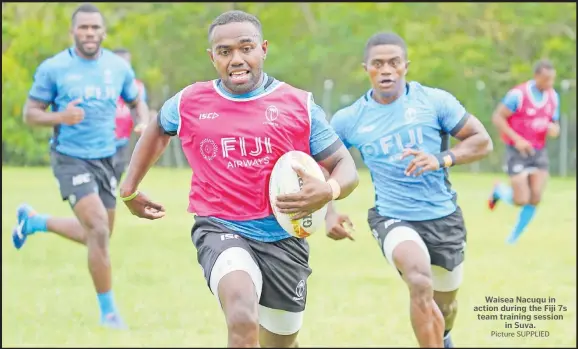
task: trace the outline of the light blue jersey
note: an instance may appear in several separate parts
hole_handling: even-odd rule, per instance
[[[98,159],[112,156],[116,153],[115,118],[118,97],[121,97],[130,103],[138,96],[138,91],[133,70],[125,60],[108,50],[103,49],[99,57],[93,60],[88,60],[78,56],[73,48],[69,48],[46,60],[37,69],[32,87],[29,93],[29,98],[50,104],[53,111],[63,111],[70,102],[80,98],[82,102],[77,105],[85,111],[84,120],[78,124],[69,126],[63,124],[55,126],[51,144],[52,148],[60,153],[80,159]]]
[[[442,169],[424,173],[419,177],[406,176],[404,172],[413,156],[401,160],[402,151],[406,148],[418,149],[434,155],[449,148],[449,135],[455,135],[463,126],[469,115],[459,101],[449,93],[439,89],[427,87],[415,82],[409,82],[406,88],[406,93],[391,104],[381,104],[372,99],[372,89],[350,106],[340,110],[332,118],[331,125],[347,147],[357,148],[370,172],[375,190],[375,203],[378,213],[383,216],[409,221],[420,221],[441,218],[453,213],[457,208],[455,191],[451,189],[447,170]]]
[[[518,111],[518,107],[522,102],[523,97],[521,91],[515,89],[511,89],[502,100],[502,103],[512,112]],[[531,79],[530,84],[531,98],[537,103],[535,104],[540,104],[544,97],[543,92],[538,89],[535,85],[535,81]],[[554,91],[557,106],[554,113],[553,120],[558,122],[560,115],[560,108],[559,97],[558,92]]]
[[[278,241],[290,237],[288,233],[283,230],[273,215],[266,217],[267,218],[245,221],[237,221],[225,220],[212,217],[210,218],[243,236],[257,241],[270,242]],[[327,122],[325,112],[317,105],[312,100],[311,107],[311,127],[310,146],[311,154],[315,156],[328,148],[338,141],[338,137]],[[176,134],[179,126],[179,121],[178,102],[180,98],[180,92],[165,102],[159,114],[159,123],[166,133],[172,134]],[[275,80],[267,86],[268,77],[265,73],[263,81],[260,87],[246,94],[240,95],[233,95],[224,90],[220,84],[217,85],[220,91],[224,94],[232,98],[250,98],[260,95],[269,91],[279,84],[279,81]]]

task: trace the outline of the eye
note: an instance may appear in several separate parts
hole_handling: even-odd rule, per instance
[[[248,46],[246,46],[242,48],[242,51],[245,53],[250,53],[248,52],[252,51],[252,47]]]
[[[221,50],[219,53],[220,55],[225,56],[229,54],[229,50]]]
[[[381,61],[375,61],[371,64],[376,68],[380,68],[383,65]]]
[[[399,67],[402,63],[401,59],[397,58],[394,59],[390,61],[390,65],[395,68]]]

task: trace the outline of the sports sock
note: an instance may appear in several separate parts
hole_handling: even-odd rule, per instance
[[[536,206],[532,205],[524,205],[521,209],[519,216],[518,221],[512,232],[508,240],[509,243],[515,243],[519,238],[525,230],[528,225],[534,216],[536,211]]]
[[[511,187],[505,184],[501,183],[496,186],[494,193],[495,198],[503,201],[511,205],[513,205],[513,191]]]
[[[36,214],[28,218],[27,225],[27,233],[31,234],[37,232],[46,232],[48,231],[47,226],[47,221],[50,217],[49,215],[41,214]]]
[[[113,294],[112,290],[110,291],[98,294],[97,296],[101,313],[101,319],[104,319],[105,316],[111,313],[116,313],[116,307],[114,303]]]

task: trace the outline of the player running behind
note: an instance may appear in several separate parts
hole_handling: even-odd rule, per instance
[[[361,153],[364,162],[370,171],[375,189],[375,207],[368,211],[368,223],[387,261],[398,270],[410,291],[410,320],[420,347],[451,347],[450,331],[453,327],[457,309],[456,294],[462,281],[466,231],[461,210],[456,201],[456,193],[451,187],[448,175],[449,167],[478,161],[492,151],[492,142],[486,130],[477,118],[467,112],[456,98],[444,90],[428,87],[416,82],[405,82],[409,64],[406,45],[402,38],[392,33],[377,33],[366,43],[363,66],[370,79],[371,89],[351,105],[337,112],[330,123],[346,147],[356,147]],[[350,236],[345,227],[350,221],[346,215],[338,214],[331,204],[326,217],[328,236],[336,240]],[[449,148],[449,135],[461,140],[456,146]]]
[[[534,216],[538,205],[541,201],[549,174],[548,170],[549,162],[546,146],[546,140],[547,136],[554,138],[559,136],[560,128],[558,122],[560,117],[559,104],[559,96],[553,88],[556,76],[556,72],[552,63],[546,60],[541,60],[535,64],[534,73],[534,79],[523,83],[511,89],[497,107],[493,116],[493,121],[506,145],[506,164],[507,172],[510,177],[510,185],[498,183],[494,186],[488,202],[489,207],[492,211],[500,200],[508,204],[521,207],[517,222],[507,239],[507,243],[513,244],[518,240]]]
[[[116,152],[115,137],[115,116],[117,100],[121,97],[142,117],[148,115],[148,108],[139,96],[133,70],[122,58],[101,47],[106,31],[103,16],[93,4],[83,4],[73,12],[71,31],[75,45],[43,61],[37,69],[23,112],[25,123],[34,126],[54,127],[54,134],[51,140],[51,162],[54,175],[58,181],[61,198],[68,201],[76,217],[54,217],[44,214],[37,214],[28,204],[21,205],[17,210],[18,223],[12,234],[14,246],[19,250],[30,236],[38,232],[52,232],[71,240],[86,245],[88,250],[88,266],[96,291],[101,314],[101,325],[114,328],[125,328],[124,324],[119,315],[113,299],[109,239],[114,223],[116,200],[116,178],[114,174],[113,157]],[[46,111],[50,105],[53,111]]]

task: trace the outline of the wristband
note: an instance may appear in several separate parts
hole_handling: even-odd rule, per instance
[[[331,178],[326,182],[330,185],[332,192],[332,199],[335,200],[340,196],[341,192],[341,188],[340,186],[335,179]]]
[[[137,189],[135,192],[130,195],[126,197],[124,197],[120,196],[120,199],[125,202],[131,201],[132,200],[137,196],[138,196],[140,192]]]
[[[455,164],[456,159],[454,154],[450,151],[444,151],[444,152],[437,154],[436,157],[438,161],[440,168],[448,168],[454,166]]]

